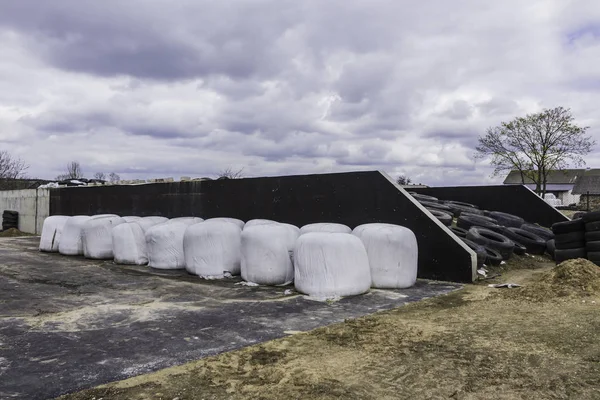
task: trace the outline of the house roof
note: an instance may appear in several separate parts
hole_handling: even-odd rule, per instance
[[[600,176],[590,176],[586,175],[579,178],[572,191],[573,194],[587,194],[600,195]]]
[[[584,176],[600,176],[600,169],[567,169],[563,170],[557,170],[549,171],[547,178],[547,184],[557,184],[572,185],[576,184],[579,179]],[[503,183],[506,184],[522,184],[522,180],[519,171],[513,170],[508,174]],[[525,177],[525,184],[534,184],[533,180]]]

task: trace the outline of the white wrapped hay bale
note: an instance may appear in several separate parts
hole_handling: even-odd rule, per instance
[[[278,224],[279,222],[267,219],[253,219],[246,222],[244,228],[247,228],[255,226],[264,225]]]
[[[185,268],[185,261],[183,245],[184,234],[189,225],[182,222],[167,221],[167,222],[150,227],[145,233],[146,244],[148,259],[148,265],[153,268],[162,269],[181,269]]]
[[[175,217],[177,218],[173,218],[168,221],[170,223],[183,223],[189,225],[191,225],[205,221],[201,218],[197,217]]]
[[[349,227],[343,224],[335,223],[313,223],[302,226],[300,230],[300,235],[312,232],[337,233],[351,233],[352,231]]]
[[[145,236],[144,230],[142,228],[138,223],[132,222],[116,225],[112,230],[112,239],[114,258],[115,263],[120,264],[144,265],[148,263]]]
[[[99,214],[91,216],[91,219],[97,219],[109,217],[118,217],[118,215],[114,214]]]
[[[125,217],[121,217],[125,220],[125,222],[129,223],[130,222],[134,222],[138,221],[142,219],[142,217],[136,216],[123,216]]]
[[[242,231],[238,225],[227,221],[223,221],[207,220],[207,221],[189,226],[185,232],[183,244],[185,259],[185,264],[187,271],[203,278],[212,279],[219,279],[224,277],[224,272],[228,272],[234,275],[240,275],[241,253],[241,235]]]
[[[368,255],[372,280],[372,287],[393,289],[410,287],[415,284],[417,277],[418,247],[416,238],[413,232],[408,228],[396,225],[379,223],[359,225],[353,232],[363,243]]]
[[[362,294],[368,291],[371,285],[371,279],[368,256],[364,246],[360,239],[352,234],[336,233],[311,232],[300,236],[297,241],[294,256],[295,277],[294,281],[296,289],[300,292],[319,299],[323,299]]]
[[[120,217],[116,216],[104,216],[102,217],[93,217],[84,223],[82,235],[84,257],[92,259],[114,259],[112,236],[112,229],[116,226],[126,222]]]
[[[220,221],[229,222],[235,224],[241,229],[243,229],[245,225],[245,222],[239,219],[234,218],[220,217],[216,217],[214,218],[210,218],[205,220],[205,222],[214,221]]]
[[[294,236],[291,228],[280,223],[246,226],[242,233],[242,247],[241,276],[246,281],[266,285],[281,285],[291,283],[294,277],[293,263],[290,256],[294,246],[297,236]]]
[[[169,219],[165,217],[155,216],[151,216],[149,217],[144,217],[139,220],[134,222],[140,225],[140,226],[144,232],[148,230],[150,227],[169,221]]]
[[[72,216],[66,221],[62,231],[61,239],[59,243],[59,253],[63,255],[83,255],[83,225],[92,218],[88,216]]]
[[[69,218],[68,216],[61,216],[57,215],[48,217],[44,220],[39,249],[44,252],[59,252],[59,245],[64,225]]]

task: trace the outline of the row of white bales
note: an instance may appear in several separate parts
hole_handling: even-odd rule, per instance
[[[418,249],[415,235],[410,229],[398,225],[375,223],[361,225],[352,230],[348,226],[335,223],[319,223],[306,225],[301,228],[288,224],[258,218],[247,222],[232,218],[213,218],[205,220],[195,217],[184,217],[169,219],[162,217],[122,217],[111,214],[91,216],[52,216],[45,219],[39,250],[67,255],[82,255],[91,259],[114,259],[115,263],[143,265],[159,269],[182,269],[206,279],[219,279],[229,275],[241,275],[243,280],[262,285],[285,285],[293,282],[299,292],[319,298],[328,298],[366,293],[370,287],[395,289],[411,287],[416,282]]]

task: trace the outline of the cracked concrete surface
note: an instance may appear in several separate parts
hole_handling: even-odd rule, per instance
[[[290,295],[285,293],[290,287],[252,287],[237,285],[239,278],[216,281],[205,281],[181,271],[152,270],[146,267],[116,265],[112,263],[38,252],[39,237],[0,239],[0,398],[50,398],[66,393],[176,365],[192,360],[330,324],[452,291],[461,285],[422,281],[412,288],[398,291],[374,290],[365,295],[347,298],[333,303],[324,303],[308,300],[292,290]]]

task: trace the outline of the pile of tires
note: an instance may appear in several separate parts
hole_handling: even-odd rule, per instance
[[[600,266],[600,211],[584,213],[581,217],[581,221],[585,224],[585,246],[587,255],[587,259]]]
[[[570,259],[583,258],[587,258],[586,241],[586,224],[582,218],[569,221],[556,223],[552,225],[552,230],[555,236],[554,241],[555,251],[554,258],[557,264]],[[590,222],[590,230],[597,226],[600,231],[600,222]]]
[[[18,229],[18,212],[16,211],[4,210],[2,216],[2,230],[4,231],[13,228]]]

